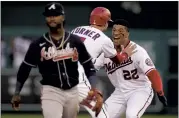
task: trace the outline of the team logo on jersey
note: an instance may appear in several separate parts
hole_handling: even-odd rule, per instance
[[[146,65],[151,66],[153,66],[154,65],[151,59],[147,58],[145,61]]]
[[[105,63],[105,68],[108,74],[112,74],[114,72],[118,69],[124,67],[133,63],[132,59],[131,58],[130,56],[127,60],[125,60],[119,64],[113,63],[115,62],[110,62],[106,64]]]
[[[45,47],[42,48],[41,53],[41,61],[43,61],[43,59],[48,60],[52,59],[55,63],[56,62],[62,60],[69,59],[71,58],[73,62],[78,61],[78,53],[76,48],[70,48],[70,47],[69,43],[68,43],[65,49],[58,50],[54,47],[49,47],[47,52]]]

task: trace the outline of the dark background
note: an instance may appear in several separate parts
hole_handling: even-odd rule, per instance
[[[130,5],[129,6],[129,10],[125,10],[121,5],[125,2],[118,2],[112,1],[114,2],[60,2],[64,7],[65,8],[69,9],[69,7],[73,8],[74,6],[79,9],[85,7],[89,9],[90,11],[94,8],[99,6],[103,6],[108,8],[111,11],[112,15],[112,19],[123,18],[129,21],[130,24],[132,28],[144,28],[165,29],[177,29],[178,27],[177,22],[178,24],[178,2],[176,1],[172,1],[168,2],[166,1],[158,2],[153,1],[149,2],[150,1],[137,2],[141,9],[141,12],[138,14],[133,13],[131,10],[135,6],[135,2],[131,2],[134,4]],[[48,2],[2,2],[2,26],[26,25],[44,25],[42,21],[40,22],[36,22],[34,21],[39,21],[38,19],[44,18],[43,17],[41,13],[43,12],[43,8]],[[69,10],[65,11],[67,12],[66,17],[67,15],[67,21],[69,21],[68,17],[73,19],[66,23],[70,25],[81,24],[87,24],[88,20],[83,21],[85,19],[80,17],[86,17],[87,19],[90,12],[89,11],[86,13],[86,10],[81,10],[80,12],[68,13]],[[25,8],[27,9],[21,10],[21,8]],[[82,16],[86,14],[87,16]]]

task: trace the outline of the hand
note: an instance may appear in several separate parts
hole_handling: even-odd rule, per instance
[[[18,111],[20,107],[20,103],[21,99],[20,95],[14,95],[12,98],[11,102],[12,106],[13,109],[17,111]]]
[[[103,98],[99,93],[96,97],[97,101],[96,99],[96,104],[92,110],[95,111],[95,116],[97,117],[101,110],[103,103]]]
[[[137,44],[132,44],[130,43],[125,49],[123,45],[121,45],[122,51],[123,52],[127,53],[127,54],[129,57],[133,54],[137,52],[137,50],[135,50],[137,46],[135,45]]]
[[[101,110],[103,103],[103,98],[102,94],[99,90],[95,89],[91,89],[89,93],[88,94],[90,99],[91,96],[93,100],[97,102],[96,103],[92,110],[95,111],[95,116],[97,117]]]
[[[91,89],[88,93],[88,94],[87,98],[83,100],[80,104],[84,105],[90,108],[91,109],[93,110],[91,111],[95,111],[95,116],[97,117],[101,110],[103,103],[103,97],[100,91],[96,89]],[[89,104],[93,101],[95,102],[95,105],[93,105]]]
[[[167,105],[167,100],[165,96],[163,95],[161,95],[157,93],[157,95],[162,104],[166,107]]]

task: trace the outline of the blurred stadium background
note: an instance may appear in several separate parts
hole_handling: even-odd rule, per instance
[[[66,29],[70,30],[81,25],[88,25],[90,11],[95,7],[102,6],[109,8],[112,14],[112,19],[121,18],[128,20],[131,26],[130,33],[130,39],[142,45],[148,52],[161,74],[163,78],[164,89],[168,100],[168,107],[164,108],[155,95],[152,103],[146,112],[143,118],[176,118],[178,113],[178,2],[128,2],[122,1],[124,2],[60,2],[64,5],[66,13]],[[21,93],[22,95],[22,101],[21,110],[18,112],[14,112],[11,107],[10,101],[15,88],[16,77],[16,73],[21,62],[26,52],[31,41],[42,35],[47,29],[44,18],[42,14],[44,7],[48,2],[1,2],[1,23],[2,27],[1,36],[1,108],[2,118],[42,118],[39,96],[40,92],[40,86],[39,81],[41,78],[35,68],[31,73],[28,80],[25,84]],[[113,89],[106,75],[104,69],[98,72],[100,79],[98,82],[98,88],[103,92],[105,99],[110,95]],[[81,110],[78,118],[89,118],[87,112],[82,109]],[[111,35],[111,26],[105,33],[110,37]]]

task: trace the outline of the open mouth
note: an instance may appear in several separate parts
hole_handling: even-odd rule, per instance
[[[57,24],[55,22],[51,22],[48,24]]]
[[[124,34],[120,33],[122,34],[114,35],[114,37],[112,38],[116,39],[120,39],[124,38]]]

